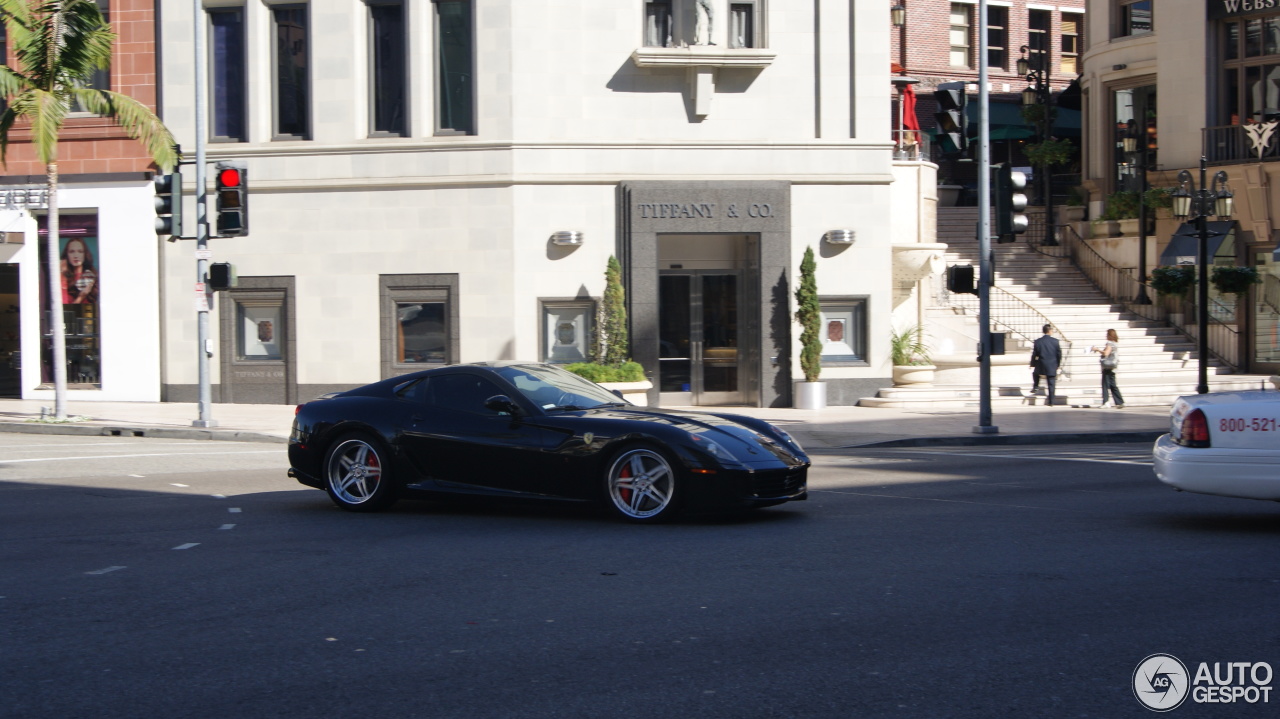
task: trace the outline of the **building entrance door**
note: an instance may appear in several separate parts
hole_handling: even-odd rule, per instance
[[[19,311],[20,303],[18,264],[2,263],[0,267],[0,397],[21,397],[21,353]]]
[[[663,405],[743,405],[747,400],[742,362],[739,322],[743,300],[742,272],[737,270],[662,270],[659,276],[659,402]]]

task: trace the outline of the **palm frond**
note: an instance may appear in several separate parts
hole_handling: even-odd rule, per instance
[[[141,142],[158,166],[166,171],[176,164],[179,158],[174,148],[176,141],[166,126],[146,105],[126,95],[110,91],[76,88],[71,93],[90,112],[115,120],[130,137]]]
[[[29,88],[31,84],[28,78],[10,67],[4,65],[0,65],[0,97],[10,97],[24,91]]]
[[[58,160],[58,137],[65,122],[68,110],[66,100],[53,93],[39,90],[32,93],[32,108],[25,116],[31,121],[32,136],[31,141],[41,162],[47,165]]]

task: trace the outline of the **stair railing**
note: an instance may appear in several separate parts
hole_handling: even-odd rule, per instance
[[[1028,229],[1026,240],[1031,249],[1046,256],[1069,259],[1095,287],[1125,311],[1146,319],[1165,323],[1177,329],[1193,341],[1198,338],[1195,306],[1183,298],[1161,297],[1150,286],[1133,275],[1130,271],[1115,267],[1079,236],[1072,225],[1057,225],[1049,226],[1039,223]],[[1234,328],[1214,315],[1225,313],[1225,308],[1211,308],[1208,319],[1208,345],[1210,354],[1235,372],[1239,367],[1239,332]],[[1145,287],[1149,303],[1135,302],[1140,287]],[[1234,317],[1234,308],[1230,308],[1230,316]]]
[[[1052,321],[1037,309],[1015,295],[995,285],[990,285],[988,294],[989,316],[993,331],[1003,331],[1021,338],[1029,344],[1042,335],[1044,324],[1053,325]],[[967,313],[979,314],[979,300],[976,295],[946,292],[948,305],[961,308]],[[1072,375],[1073,343],[1055,326],[1063,352],[1062,373],[1068,378]]]

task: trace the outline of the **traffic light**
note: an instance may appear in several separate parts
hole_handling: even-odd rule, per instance
[[[249,232],[247,203],[248,201],[247,168],[243,163],[219,162],[216,166],[216,235],[222,237],[248,236]]]
[[[967,148],[968,120],[966,114],[966,104],[965,83],[961,82],[940,83],[933,93],[938,107],[935,117],[938,129],[938,144],[942,153],[950,155],[963,153]]]
[[[1017,235],[1025,232],[1030,222],[1024,212],[1027,206],[1027,195],[1023,192],[1027,186],[1027,179],[1025,173],[1014,171],[1008,163],[1003,163],[997,167],[994,199],[996,219],[996,230],[997,242],[1002,243],[1014,242]]]
[[[157,235],[170,236],[171,240],[182,235],[182,218],[183,192],[181,172],[176,167],[170,174],[157,174],[153,180],[155,196],[154,202],[157,217],[154,224]]]
[[[237,285],[237,276],[233,265],[224,262],[222,263],[211,263],[208,270],[207,281],[210,290],[216,291],[227,290]]]
[[[978,294],[975,282],[975,268],[971,265],[953,265],[947,267],[947,289],[952,293]]]

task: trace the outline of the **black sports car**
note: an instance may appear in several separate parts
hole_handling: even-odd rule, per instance
[[[298,405],[289,444],[290,476],[309,486],[325,489],[339,507],[353,511],[377,511],[401,497],[463,495],[601,502],[623,519],[644,522],[659,522],[681,511],[762,507],[806,498],[808,456],[787,433],[759,419],[728,414],[677,411],[634,406],[597,384],[551,365],[523,362],[486,362],[442,367],[393,378]]]

